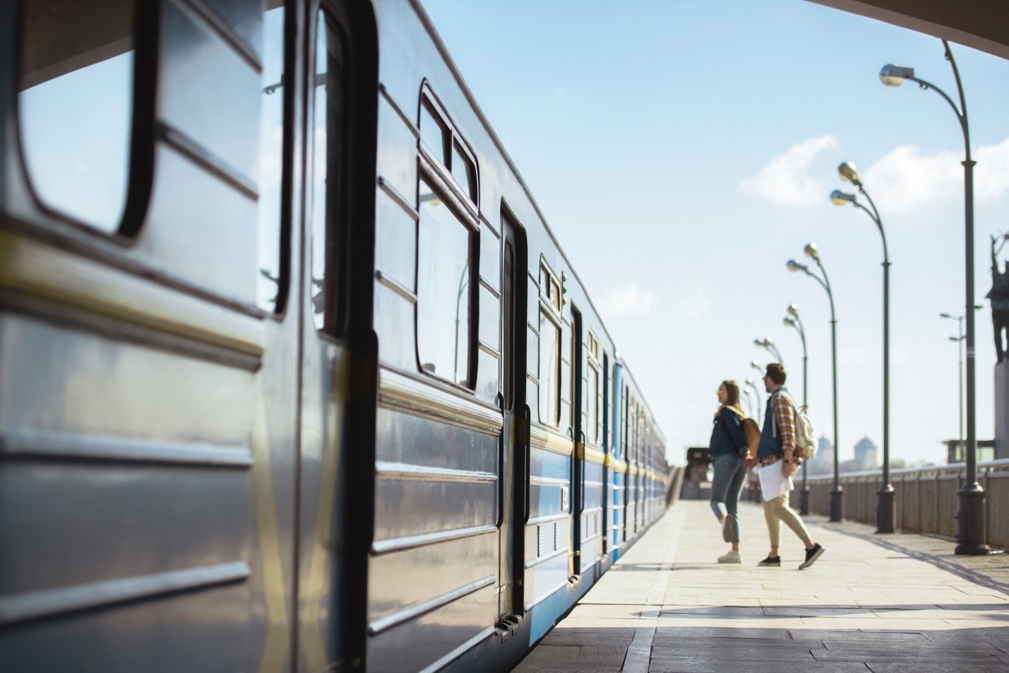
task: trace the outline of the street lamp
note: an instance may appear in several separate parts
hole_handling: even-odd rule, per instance
[[[975,336],[974,313],[970,308],[974,306],[974,258],[973,169],[975,163],[971,157],[967,111],[962,85],[956,64],[947,41],[943,39],[945,57],[951,64],[960,100],[959,108],[947,94],[935,85],[914,76],[914,69],[886,64],[880,72],[880,80],[887,86],[898,86],[906,79],[915,82],[923,89],[930,89],[942,96],[954,111],[963,133],[965,145],[964,175],[965,197],[965,273],[966,345],[966,474],[964,486],[959,490],[958,541],[955,554],[987,555],[992,549],[986,544],[985,491],[977,480],[976,447],[975,380]]]
[[[742,391],[745,396],[747,404],[747,408],[751,417],[755,416],[752,396],[751,392],[749,388],[744,386]]]
[[[866,199],[871,207],[871,211],[861,204],[855,195],[836,190],[831,193],[830,198],[835,205],[843,205],[849,203],[865,212],[875,222],[882,238],[884,259],[882,264],[883,268],[883,457],[882,482],[877,494],[877,533],[894,533],[895,508],[894,489],[890,481],[889,422],[889,269],[891,264],[889,260],[885,231],[874,203],[866,191],[853,163],[845,162],[838,167],[839,177],[852,183]]]
[[[762,424],[761,409],[761,397],[752,377],[746,379],[746,389],[752,389],[756,401],[757,415],[756,413],[758,425]]]
[[[788,261],[787,266],[790,271],[801,271],[813,278],[824,288],[828,296],[831,313],[833,394],[834,468],[833,488],[830,501],[830,521],[834,522],[841,521],[843,490],[839,482],[839,459],[837,380],[836,319],[834,304],[829,279],[821,263],[819,253],[815,243],[810,243],[805,246],[804,253],[815,261],[823,278],[810,271],[808,267],[793,260]]]
[[[949,341],[958,342],[959,368],[958,382],[959,388],[959,403],[958,407],[959,417],[959,442],[958,447],[963,447],[964,443],[964,411],[963,407],[964,399],[963,366],[963,344],[964,338],[963,325],[964,315],[954,315],[947,313],[939,313],[940,318],[955,320],[958,322],[958,336],[954,337],[949,337]],[[975,311],[984,307],[980,305],[975,305]]]
[[[783,323],[796,329],[801,337],[803,352],[803,406],[808,408],[807,385],[808,359],[804,331],[799,314],[797,305],[793,303],[787,309],[788,316],[784,318]],[[800,514],[809,515],[809,491],[807,470],[808,471],[807,461],[802,462],[802,487],[800,493]]]
[[[754,339],[754,345],[765,348],[775,358],[778,363],[782,363],[783,359],[780,353],[773,343],[772,337],[767,337],[764,339]]]

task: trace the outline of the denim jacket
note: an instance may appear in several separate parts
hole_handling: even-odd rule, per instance
[[[728,454],[741,455],[749,449],[741,424],[741,418],[738,413],[723,405],[716,416],[709,445],[709,455],[713,458],[720,455]]]
[[[788,390],[783,386],[772,394],[768,396],[764,417],[764,422],[758,447],[757,458],[764,458],[770,456],[783,455],[783,445],[781,435],[774,426],[775,423],[773,401],[778,394],[783,393],[790,397]]]

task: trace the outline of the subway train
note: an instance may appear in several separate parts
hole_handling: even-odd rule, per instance
[[[406,0],[14,0],[0,3],[0,665],[4,673],[68,671],[139,672],[504,671],[513,667],[662,513],[673,475],[655,417],[519,173],[479,108],[419,2]]]

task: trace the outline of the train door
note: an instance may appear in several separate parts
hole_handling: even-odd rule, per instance
[[[613,372],[612,433],[612,444],[611,448],[613,468],[612,485],[612,510],[610,527],[610,547],[614,552],[615,561],[624,538],[624,524],[626,489],[626,472],[623,468],[622,460],[625,456],[623,445],[626,429],[624,425],[626,417],[624,408],[625,402],[625,395],[622,387],[621,374],[621,365],[619,360],[615,363]]]
[[[300,313],[301,317],[300,429],[297,599],[298,671],[340,669],[342,661],[360,657],[365,643],[366,558],[372,519],[373,481],[365,477],[374,474],[374,394],[374,336],[370,326],[374,200],[347,198],[374,190],[375,158],[374,62],[369,44],[374,35],[373,18],[356,7],[333,1],[323,1],[314,16],[306,9],[308,66],[305,78],[308,107],[304,209]]]
[[[511,629],[516,625],[523,606],[522,582],[524,551],[525,487],[527,468],[529,410],[526,404],[526,347],[527,319],[526,315],[527,257],[523,232],[505,214],[502,218],[503,235],[502,298],[503,321],[502,386],[503,427],[499,464],[499,529],[498,628]]]
[[[570,542],[572,551],[569,566],[569,578],[575,578],[581,574],[581,550],[584,502],[584,491],[583,468],[586,439],[583,424],[583,413],[585,401],[584,380],[584,328],[582,314],[576,307],[572,306],[572,334],[573,350],[572,355],[573,367],[572,378],[573,384],[571,413],[575,444],[575,449],[571,463],[571,509]]]
[[[610,519],[612,510],[612,465],[612,439],[610,435],[611,421],[611,412],[610,408],[611,398],[609,387],[610,383],[609,360],[608,354],[604,352],[602,363],[602,392],[603,396],[602,405],[602,426],[601,433],[604,458],[602,473],[601,521],[602,531],[601,553],[605,559],[610,550],[613,533],[611,529]]]

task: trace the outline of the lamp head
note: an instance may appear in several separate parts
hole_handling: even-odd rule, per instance
[[[746,379],[746,382],[747,386],[753,386],[754,379],[751,377],[750,377]]]
[[[819,261],[820,256],[816,244],[811,242],[806,245],[804,249],[805,255],[817,261]]]
[[[759,371],[763,371],[758,360],[754,359],[751,363],[751,367],[756,369]]]
[[[850,182],[860,188],[862,185],[860,177],[853,162],[843,162],[838,167],[838,171],[841,178]]]
[[[804,271],[804,272],[808,271],[808,267],[804,265],[798,263],[793,259],[787,261],[787,268],[791,271]]]
[[[953,318],[955,317],[945,312],[939,314],[939,317],[944,318]]]
[[[880,79],[884,85],[896,87],[900,85],[905,78],[914,78],[914,72],[913,68],[902,67],[891,64],[886,64],[881,70],[879,74]]]
[[[793,304],[789,305],[787,311],[791,316],[798,317],[798,308],[797,304],[793,303]]]
[[[786,326],[790,326],[794,327],[795,325],[795,321],[790,317],[786,316],[783,320],[783,324]]]
[[[854,205],[856,199],[854,195],[835,189],[830,193],[830,201],[834,204],[840,206],[846,205],[847,203],[851,203]]]

